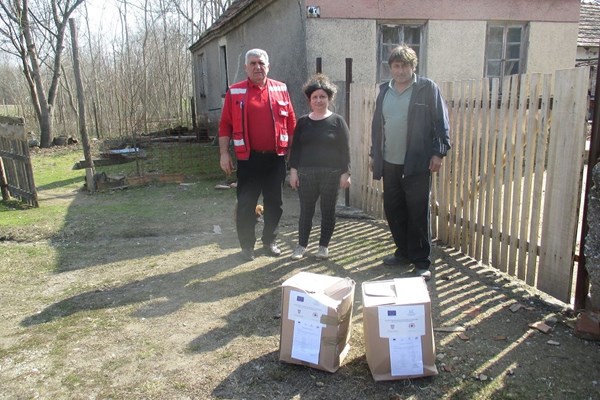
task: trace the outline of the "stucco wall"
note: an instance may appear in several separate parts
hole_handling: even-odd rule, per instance
[[[321,18],[349,18],[382,19],[395,18],[399,16],[404,19],[465,20],[501,20],[524,21],[560,21],[579,22],[579,0],[432,0],[404,0],[400,1],[386,0],[355,0],[351,1],[329,0],[308,0],[307,5],[321,6]]]
[[[346,71],[346,58],[353,58],[353,78],[355,82],[373,82],[374,77],[372,72],[376,69],[377,62],[376,57],[376,45],[377,41],[375,21],[367,20],[332,20],[312,18],[306,21],[307,70],[311,72],[315,71],[317,56],[322,58],[323,72],[333,80],[344,80]]]
[[[427,53],[425,62],[422,66],[421,73],[437,82],[470,79],[481,79],[483,75],[486,33],[486,21],[441,21],[429,21],[426,30],[425,48]]]
[[[287,1],[276,1],[267,6],[243,24],[232,30],[224,38],[216,39],[204,45],[201,51],[205,52],[205,59],[207,78],[207,83],[206,87],[207,97],[197,105],[198,114],[205,114],[208,110],[208,117],[211,135],[216,134],[215,128],[220,118],[222,103],[220,86],[219,45],[226,45],[227,51],[228,73],[229,85],[247,78],[244,69],[244,59],[246,51],[253,48],[262,48],[269,54],[270,62],[269,78],[285,81],[289,88],[294,106],[299,103],[304,101],[300,88],[306,78],[305,64],[306,52],[302,41],[295,43],[289,39],[298,38],[303,38],[305,34],[304,29],[305,11],[298,6],[290,7]]]
[[[530,25],[526,73],[552,73],[558,69],[574,68],[575,63],[577,48],[578,25],[573,24],[532,22]]]

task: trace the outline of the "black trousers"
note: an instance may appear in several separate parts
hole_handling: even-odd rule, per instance
[[[274,241],[277,235],[277,229],[283,211],[282,206],[282,188],[286,173],[285,160],[283,156],[279,156],[274,153],[260,153],[252,152],[248,160],[237,160],[237,202],[236,225],[239,241],[242,249],[253,249],[256,241],[255,227],[257,222],[256,209],[260,195],[263,195],[264,215],[264,226],[261,239],[263,243],[268,244]]]
[[[310,167],[306,168],[299,167],[298,173],[300,184],[298,190],[300,202],[299,233],[299,246],[307,247],[312,226],[313,218],[317,201],[320,197],[321,223],[321,230],[319,242],[320,246],[328,247],[334,231],[336,220],[335,213],[341,172],[339,169]]]
[[[395,255],[399,257],[406,257],[418,268],[428,269],[431,264],[430,258],[431,248],[430,217],[430,200],[431,176],[429,172],[414,176],[404,177],[403,172],[404,166],[385,162],[383,175],[384,201],[384,210],[388,224],[396,246]]]

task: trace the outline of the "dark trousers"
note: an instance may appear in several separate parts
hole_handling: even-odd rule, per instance
[[[431,246],[430,221],[430,198],[431,176],[429,172],[415,176],[403,177],[403,165],[398,165],[385,162],[383,175],[384,203],[384,209],[387,221],[396,246],[395,256],[406,257],[418,268],[429,268],[431,264],[430,258]]]
[[[252,152],[249,160],[237,160],[237,202],[236,225],[239,241],[242,249],[253,249],[256,241],[255,227],[257,222],[256,207],[259,197],[263,195],[264,215],[264,226],[261,241],[267,245],[276,239],[278,225],[283,211],[282,206],[282,188],[286,173],[285,161],[283,156],[279,156],[274,153],[258,153]]]
[[[300,168],[298,171],[300,185],[298,189],[300,202],[299,233],[299,246],[307,247],[317,200],[320,198],[321,222],[321,231],[319,243],[320,246],[328,247],[330,241],[334,231],[336,221],[335,212],[341,171],[337,169],[327,168]]]

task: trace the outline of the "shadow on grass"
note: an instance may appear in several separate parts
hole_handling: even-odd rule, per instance
[[[56,189],[67,186],[70,186],[76,183],[84,183],[84,179],[81,177],[74,177],[74,178],[57,181],[44,185],[39,186],[35,189],[39,190],[37,191]]]

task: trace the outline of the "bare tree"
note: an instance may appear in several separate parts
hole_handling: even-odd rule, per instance
[[[53,123],[54,103],[56,99],[61,69],[62,54],[64,49],[64,39],[69,17],[73,12],[84,0],[43,0],[30,7],[29,0],[0,0],[0,34],[3,38],[2,49],[19,57],[22,63],[23,73],[28,83],[32,104],[35,110],[39,125],[41,142],[41,147],[50,147],[53,139]],[[46,58],[41,55],[45,53]],[[48,76],[48,80],[43,79]]]

